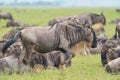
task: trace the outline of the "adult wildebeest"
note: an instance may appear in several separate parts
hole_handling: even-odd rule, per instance
[[[34,49],[39,52],[42,53],[51,52],[49,51],[57,50],[61,50],[61,51],[66,53],[66,52],[70,54],[70,57],[64,62],[66,63],[70,60],[72,60],[70,59],[76,55],[71,51],[71,49],[70,48],[76,44],[81,41],[84,41],[91,42],[91,46],[94,47],[96,47],[97,42],[96,37],[96,35],[92,28],[83,27],[72,25],[64,24],[60,23],[55,25],[50,29],[50,26],[46,27],[32,27],[26,28],[22,30],[17,34],[15,38],[7,42],[3,48],[2,52],[4,53],[7,48],[12,44],[16,42],[18,38],[21,38],[22,43],[26,50],[25,56],[24,60],[26,61],[27,65],[29,65],[30,60],[32,53],[32,52]],[[21,60],[19,64],[21,64],[22,60]]]
[[[107,40],[105,44],[103,46],[101,52],[101,61],[104,67],[104,65],[105,65],[111,60],[116,58],[116,54],[118,58],[119,56],[119,51],[120,53],[119,48],[118,50],[116,49],[112,49],[114,48],[118,48],[120,46],[119,44],[118,46],[119,41],[115,40]],[[113,57],[113,55],[114,55],[114,56]]]
[[[104,27],[102,26],[106,24],[106,19],[104,15],[103,14],[102,12],[99,16],[99,14],[89,13],[87,14],[79,15],[67,17],[59,18],[55,18],[49,22],[49,25],[52,26],[56,24],[57,23],[66,23],[74,25],[81,25],[87,27],[89,27],[93,25],[93,24],[100,23],[102,24],[99,29],[96,30],[95,28],[95,31],[98,32],[98,30],[101,31],[105,31]],[[77,44],[74,48],[73,46],[73,51],[77,52],[75,53],[80,53],[80,50],[81,46],[84,46],[84,49],[83,47],[84,51],[84,53],[89,54],[90,54],[90,51],[89,51],[91,47],[90,46],[89,47],[90,43],[83,42],[79,44]],[[81,52],[82,51],[83,51],[82,49]]]
[[[61,23],[65,21],[66,21],[70,24],[78,25],[87,26],[92,26],[93,24],[100,23],[104,25],[106,24],[106,19],[104,15],[103,14],[102,12],[99,16],[99,14],[90,13],[86,13],[88,14],[79,15],[67,17],[63,18],[65,17],[61,18],[55,18],[49,22],[49,25],[52,26],[56,24],[57,23]],[[86,22],[87,22],[87,23],[86,24]]]
[[[116,39],[119,38],[120,40],[120,24],[119,22],[116,26],[114,38]],[[117,34],[118,34],[118,35],[117,36]]]
[[[12,13],[0,13],[0,20],[3,19],[13,20],[13,18],[11,14]]]

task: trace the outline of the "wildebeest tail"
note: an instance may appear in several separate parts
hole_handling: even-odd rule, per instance
[[[18,32],[13,39],[9,40],[3,47],[2,50],[3,56],[5,52],[8,48],[9,47],[14,43],[20,38],[21,32]]]

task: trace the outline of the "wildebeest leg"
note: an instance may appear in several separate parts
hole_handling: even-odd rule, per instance
[[[60,61],[59,68],[60,70],[64,70],[65,69],[67,64],[63,64],[66,59],[66,56],[63,54],[61,54],[60,57]]]
[[[22,67],[23,59],[25,55],[25,51],[24,49],[21,53],[21,54],[18,58],[18,73],[20,73]]]
[[[90,55],[90,50],[91,46],[90,42],[85,42],[85,48],[88,55]]]
[[[26,48],[26,51],[25,58],[24,58],[26,62],[27,67],[28,65],[28,70],[31,71],[30,65],[30,61],[33,50],[34,46],[30,46]]]
[[[55,69],[54,62],[52,60],[50,55],[48,54],[46,54],[47,66],[48,69]]]
[[[65,52],[63,52],[66,56],[66,52],[67,52],[71,55],[70,56],[65,62],[65,64],[69,64],[68,63],[74,56],[75,58],[75,54],[70,48],[66,47],[64,48],[62,48]]]

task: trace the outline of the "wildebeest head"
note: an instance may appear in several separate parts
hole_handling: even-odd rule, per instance
[[[84,27],[79,25],[68,24],[71,26],[75,27],[75,31],[76,31],[76,33],[78,33],[79,35],[76,36],[81,36],[81,37],[79,37],[79,38],[82,38],[82,41],[86,41],[91,43],[91,46],[93,48],[97,47],[97,38],[95,33],[94,30],[89,25],[88,27]],[[74,36],[73,37],[74,37]],[[77,37],[78,38],[78,37]]]
[[[91,16],[93,24],[96,23],[100,23],[104,25],[106,24],[106,19],[103,13],[103,11],[100,15],[96,14],[91,14]]]

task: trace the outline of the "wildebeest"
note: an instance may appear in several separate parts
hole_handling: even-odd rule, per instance
[[[120,40],[120,24],[119,22],[116,26],[114,38],[116,39],[119,38]]]
[[[116,55],[115,54],[119,55],[119,50],[117,50],[112,48],[118,48],[120,46],[118,45],[119,41],[116,40],[107,40],[106,43],[103,46],[101,51],[101,62],[102,62],[103,66],[106,65],[111,59],[115,59],[116,57],[115,57]],[[119,56],[116,56],[119,57]],[[114,54],[113,54],[114,53]],[[111,55],[112,55],[112,56]],[[113,55],[114,55],[114,56]],[[111,56],[111,57],[110,57]]]
[[[88,27],[94,25],[92,24],[101,23],[102,24],[98,30],[97,28],[97,30],[101,31],[105,31],[104,27],[102,26],[106,24],[106,19],[104,15],[103,14],[102,12],[99,16],[99,14],[89,13],[87,14],[79,15],[67,17],[57,18],[55,18],[49,22],[49,25],[52,26],[56,24],[57,23],[66,23],[74,25],[80,25]],[[84,53],[89,54],[90,53],[89,50],[91,48],[90,45],[89,47],[90,43],[83,42],[82,45],[81,43],[76,45],[73,49],[76,53],[80,52],[80,50],[81,46],[84,46]],[[94,30],[97,32],[99,31],[96,31],[96,29]],[[83,51],[82,49],[81,51]]]
[[[116,20],[112,20],[108,23],[112,23],[116,24],[120,23],[120,19],[114,19]]]
[[[9,20],[6,24],[6,27],[11,27],[9,26],[14,27],[27,27],[31,26],[31,25],[24,23],[13,20]]]
[[[16,42],[18,38],[21,38],[22,43],[26,50],[25,57],[26,58],[24,58],[27,63],[28,66],[30,61],[30,60],[32,53],[32,52],[34,49],[39,52],[42,53],[50,52],[51,51],[55,50],[59,50],[66,53],[66,52],[70,54],[70,57],[64,62],[66,63],[70,60],[72,60],[70,59],[76,55],[71,51],[71,49],[70,48],[76,44],[81,41],[84,41],[91,42],[91,46],[94,47],[96,47],[97,40],[96,39],[96,35],[92,28],[81,27],[79,26],[64,24],[60,23],[54,26],[50,29],[50,26],[46,27],[32,27],[26,28],[22,30],[17,34],[15,38],[7,42],[3,48],[2,52],[4,53],[7,48],[11,45]]]
[[[104,25],[106,24],[106,19],[104,15],[102,14],[104,13],[99,14],[101,15],[92,13],[88,13],[86,14],[80,15],[67,17],[63,18],[57,18],[59,19],[55,18],[49,22],[49,25],[52,26],[57,23],[61,23],[65,21],[66,21],[71,24],[77,25],[88,26],[92,26],[93,24],[100,23]]]
[[[18,70],[18,57],[20,56],[22,48],[21,49],[21,45],[14,45],[14,49],[13,49],[7,54],[11,54],[11,55],[6,57],[0,58],[0,71],[7,73],[10,73]],[[22,71],[28,70],[27,69],[27,68],[23,63],[22,65]]]
[[[111,61],[106,65],[105,66],[106,71],[109,73],[120,73],[120,58],[117,58]]]
[[[9,12],[5,13],[0,13],[0,20],[3,19],[13,20],[13,15],[12,17],[11,13],[7,13]]]
[[[120,12],[120,9],[116,9],[116,12]]]
[[[37,52],[34,52],[34,53],[31,58],[30,65],[32,68],[37,64],[39,64],[43,66],[43,68],[48,69],[57,69],[55,68],[63,69],[63,65],[65,65],[67,67],[71,66],[71,61],[70,59],[69,64],[63,64],[63,63],[69,56],[68,52],[67,55],[63,55],[65,54],[60,51],[52,51],[44,54],[41,54]]]

